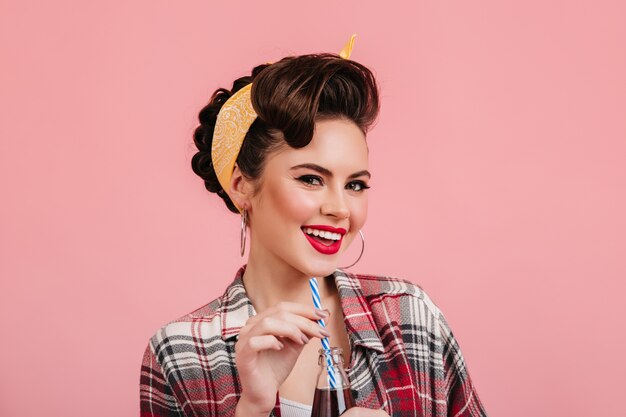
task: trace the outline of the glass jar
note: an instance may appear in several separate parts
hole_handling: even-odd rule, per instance
[[[344,367],[344,363],[342,355],[342,349],[337,347],[332,347],[328,350],[324,349],[319,350],[320,355],[318,360],[319,368],[311,417],[338,417],[347,409],[354,407],[354,403],[351,392],[351,387]]]

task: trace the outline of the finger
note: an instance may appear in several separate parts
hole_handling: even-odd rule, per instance
[[[304,333],[309,337],[316,337],[321,338],[330,337],[330,334],[326,328],[321,326],[318,322],[292,313],[286,312],[281,312],[276,315],[271,317],[275,317],[280,320],[291,323],[297,326]]]
[[[282,311],[270,316],[266,317],[262,320],[274,319],[297,326],[300,331],[309,339],[313,337],[322,338],[330,337],[328,330],[316,322],[312,320],[290,312]],[[306,343],[308,340],[303,341]]]
[[[249,338],[262,335],[272,335],[277,337],[281,337],[289,339],[298,344],[306,344],[311,339],[295,324],[288,320],[283,320],[273,317],[266,317],[250,328],[246,335]]]
[[[273,317],[279,320],[289,321],[299,327],[302,332],[307,335],[308,338],[313,337],[317,337],[322,338],[331,336],[323,327],[316,323],[317,321],[328,317],[331,313],[327,310],[318,310],[312,307],[297,303],[285,302],[281,302],[259,314],[249,318],[245,325],[240,331],[240,337],[246,337],[255,327],[259,323],[269,317]],[[253,334],[258,334],[258,330]]]
[[[256,336],[252,337],[248,340],[248,348],[257,353],[264,350],[280,350],[284,348],[284,344],[279,341],[275,336],[269,335],[264,335],[260,336]]]
[[[267,309],[264,313],[270,315],[274,314],[278,312],[287,312],[291,313],[313,320],[326,319],[330,314],[330,310],[319,310],[312,306],[299,303],[289,302],[284,301],[277,304]]]
[[[267,317],[275,317],[282,320],[289,321],[299,326],[302,331],[313,337],[328,337],[329,335],[322,326],[314,323],[329,317],[331,311],[325,310],[319,310],[312,307],[297,303],[287,302],[281,302],[274,306],[269,308],[262,313],[251,318],[247,321],[246,326],[256,324]]]

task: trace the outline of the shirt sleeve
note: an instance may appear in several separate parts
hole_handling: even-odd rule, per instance
[[[442,341],[443,339],[443,357],[444,379],[447,390],[447,415],[457,417],[482,417],[487,415],[469,375],[464,359],[457,341],[454,336],[444,316],[440,312],[439,319]]]
[[[148,344],[143,357],[140,381],[140,417],[184,417],[185,415],[176,398],[173,393],[173,391],[163,374],[161,366],[158,362],[153,352],[150,344]]]

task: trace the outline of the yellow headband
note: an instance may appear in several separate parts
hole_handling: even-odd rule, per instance
[[[236,161],[246,134],[257,116],[251,102],[251,94],[252,82],[234,93],[224,104],[218,114],[213,136],[211,153],[214,169],[222,187],[230,196],[230,182]],[[339,54],[344,59],[350,58],[356,34],[353,34]],[[240,207],[233,201],[238,210],[242,211]]]
[[[211,153],[214,169],[218,179],[223,189],[230,195],[230,181],[234,168],[235,163],[243,142],[245,135],[257,116],[251,102],[250,95],[252,84],[250,83],[239,90],[228,99],[219,112],[217,118],[213,136]],[[240,207],[233,201],[238,210],[241,212]]]

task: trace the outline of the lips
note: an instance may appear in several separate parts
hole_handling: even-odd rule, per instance
[[[302,227],[302,231],[306,238],[314,249],[323,254],[330,255],[337,253],[340,249],[343,238],[346,232],[346,229],[340,228],[335,228],[331,226],[323,225],[307,225]],[[312,236],[306,233],[304,229],[313,229],[327,232],[336,233],[340,235],[339,239],[328,245],[324,243]]]

